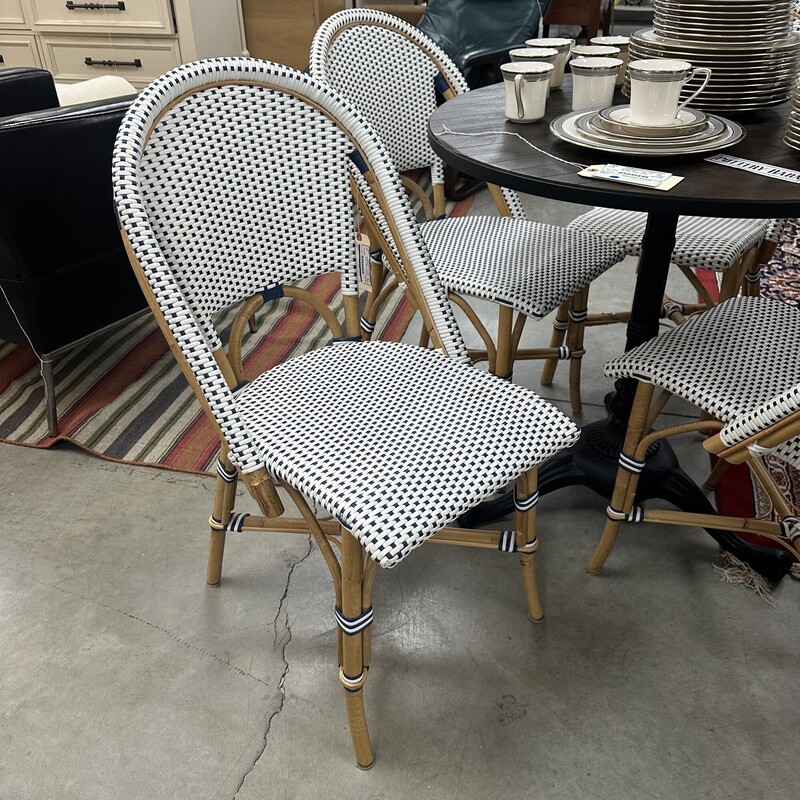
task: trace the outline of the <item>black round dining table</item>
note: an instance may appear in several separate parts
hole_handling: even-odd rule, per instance
[[[711,153],[662,158],[648,158],[591,150],[559,140],[550,131],[550,121],[571,110],[571,77],[566,75],[562,89],[550,92],[545,119],[532,123],[516,123],[505,120],[502,83],[458,95],[437,108],[429,120],[429,140],[435,152],[448,164],[467,175],[530,195],[592,206],[647,212],[648,216],[627,330],[626,351],[657,335],[679,215],[764,219],[800,216],[800,185],[763,174],[735,169],[705,160]],[[578,445],[541,466],[539,487],[542,494],[569,485],[586,485],[608,499],[611,495],[620,451],[635,392],[635,380],[617,380],[614,392],[607,397],[608,418],[585,426]],[[725,113],[745,128],[747,136],[724,154],[800,172],[800,155],[783,142],[789,103],[740,114]],[[637,496],[641,499],[660,497],[687,511],[715,513],[704,493],[680,468],[671,447],[664,441],[648,454],[647,467],[642,475]],[[685,179],[667,192],[579,176],[581,166],[608,163],[666,171]],[[724,547],[750,563],[769,557],[729,534],[709,531]],[[484,507],[483,517],[499,516],[506,511],[507,501],[498,501],[496,507]],[[615,104],[628,102],[618,93]]]

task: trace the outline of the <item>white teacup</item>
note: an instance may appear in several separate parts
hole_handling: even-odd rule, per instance
[[[616,79],[622,64],[621,59],[606,57],[579,57],[571,59],[570,66],[573,77],[573,89],[572,110],[579,110],[591,108],[602,108],[612,105]]]
[[[572,49],[572,57],[609,57],[618,58],[621,51],[619,47],[614,46],[598,45],[591,44],[589,45],[575,45]]]
[[[508,119],[515,122],[533,122],[544,117],[550,85],[550,78],[554,69],[553,64],[527,61],[504,64],[500,67],[503,75],[505,91],[505,114]]]
[[[575,43],[575,39],[552,37],[551,38],[533,39],[525,41],[526,47],[533,48],[542,48],[555,49],[558,53],[550,85],[552,89],[558,88],[562,85],[566,64],[570,55],[571,50]]]
[[[623,85],[629,59],[629,45],[630,41],[629,37],[610,35],[608,36],[601,36],[593,37],[590,41],[590,45],[607,46],[619,48],[620,52],[616,57],[620,58],[624,62],[617,79],[617,86]]]
[[[704,67],[693,68],[690,62],[674,59],[643,59],[629,62],[630,92],[630,121],[636,124],[654,126],[665,126],[673,124],[679,111],[698,95],[707,85],[711,75],[711,69]],[[681,91],[685,84],[699,74],[705,74],[705,79],[699,89],[682,102],[679,102]]]
[[[537,62],[553,64],[555,66],[559,53],[555,48],[533,47],[527,47],[523,48],[518,48],[508,51],[512,62],[516,63],[527,62]]]

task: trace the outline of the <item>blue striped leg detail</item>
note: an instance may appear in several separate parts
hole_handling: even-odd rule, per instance
[[[211,516],[209,519],[209,524],[212,529],[219,531],[234,532],[238,533],[242,532],[246,520],[251,514],[237,512],[232,514],[228,523],[224,524],[218,518]]]
[[[220,459],[218,459],[216,469],[217,475],[223,479],[227,483],[234,483],[237,479],[238,473],[235,467],[228,471]]]
[[[780,520],[779,524],[780,526],[781,534],[792,542],[792,544],[796,546],[800,541],[800,519],[793,516],[786,516]]]
[[[615,509],[609,505],[606,510],[606,513],[609,520],[620,522],[625,521],[635,523],[642,522],[644,517],[644,511],[642,507],[634,505],[630,513],[626,514],[622,511]]]
[[[580,310],[569,309],[568,314],[570,321],[577,324],[585,322],[588,316],[588,309],[585,308]]]
[[[619,458],[619,466],[626,471],[632,474],[640,474],[645,466],[645,461],[640,461],[627,455],[623,452],[621,452]]]
[[[539,494],[538,490],[523,498],[519,498],[517,494],[516,487],[514,493],[514,505],[516,510],[521,512],[528,511],[535,507],[538,503],[539,499]]]
[[[498,543],[498,551],[506,553],[514,553],[518,552],[523,554],[535,552],[538,548],[538,540],[536,537],[522,546],[518,546],[516,540],[516,531],[512,530],[501,531]]]
[[[373,608],[371,606],[356,617],[348,617],[344,615],[339,607],[335,605],[334,612],[336,621],[338,625],[345,634],[349,636],[355,635],[361,632],[371,625],[373,621]]]

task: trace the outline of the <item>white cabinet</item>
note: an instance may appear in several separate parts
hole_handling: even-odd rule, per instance
[[[198,58],[228,55],[241,55],[246,49],[241,21],[240,0],[122,0],[102,2],[79,2],[75,0],[0,0],[0,68],[14,66],[39,66],[50,70],[57,82],[71,82],[106,74],[118,74],[139,88],[175,66]]]

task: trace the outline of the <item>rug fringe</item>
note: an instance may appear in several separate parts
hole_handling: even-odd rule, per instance
[[[775,608],[776,604],[772,594],[772,583],[747,564],[726,551],[722,551],[721,556],[723,566],[713,565],[714,571],[721,576],[721,581],[736,585],[742,585],[748,588],[767,603],[770,607]],[[795,570],[800,565],[796,565],[791,569]]]

